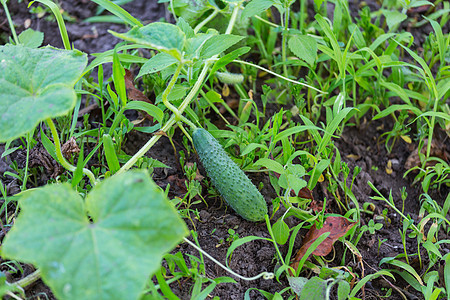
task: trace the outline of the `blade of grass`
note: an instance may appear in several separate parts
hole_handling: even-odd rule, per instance
[[[108,166],[112,174],[116,173],[120,168],[120,165],[114,148],[114,144],[110,135],[108,134],[104,134],[103,137],[103,144],[106,158]]]
[[[142,27],[142,23],[132,16],[125,10],[116,4],[108,0],[92,0],[92,2],[94,2],[101,6],[116,16],[123,20],[123,21],[131,26],[135,26]]]
[[[35,2],[39,2],[49,7],[54,15],[57,21],[61,36],[64,46],[66,50],[71,50],[71,47],[66,27],[62,16],[61,11],[57,4],[49,0],[37,0],[29,2],[28,8],[29,7]]]

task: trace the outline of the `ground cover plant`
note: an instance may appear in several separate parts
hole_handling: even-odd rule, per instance
[[[369,1],[359,4],[350,1],[238,0],[82,1],[78,3],[44,1],[1,1],[0,49],[1,235],[1,296],[11,299],[447,299],[450,295],[449,196],[450,74],[449,2],[445,1]],[[137,17],[147,6],[160,11],[148,19]],[[94,50],[88,45],[94,40],[102,41]]]

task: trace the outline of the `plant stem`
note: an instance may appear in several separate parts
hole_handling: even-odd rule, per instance
[[[329,94],[314,87],[307,84],[290,79],[274,72],[273,72],[270,70],[255,64],[249,62],[238,60],[233,60],[233,62],[239,63],[247,65],[252,66],[268,73],[283,79],[290,82],[307,87],[316,91],[322,94]]]
[[[274,274],[269,272],[263,272],[253,277],[245,277],[240,275],[236,273],[219,262],[214,258],[207,253],[202,249],[189,240],[185,238],[184,237],[184,241],[204,255],[215,263],[223,269],[233,275],[243,280],[250,281],[252,281],[258,279],[262,277],[267,280],[270,279],[274,278]]]
[[[194,32],[195,34],[204,26],[210,21],[217,15],[219,11],[218,9],[214,9],[214,11],[205,19],[201,22],[194,28]]]
[[[287,48],[286,50],[287,44],[287,33],[289,29],[288,27],[289,21],[289,6],[287,5],[286,4],[284,16],[285,17],[284,24],[284,29],[282,35],[282,62],[284,63],[283,66],[283,72],[285,77],[288,77],[288,73],[287,66],[285,63],[287,60]]]
[[[305,11],[306,1],[304,0],[300,0],[300,7],[299,28],[300,31],[303,35],[304,19]]]
[[[284,260],[281,254],[277,245],[277,243],[274,238],[274,236],[270,222],[268,215],[266,213],[265,218],[265,220],[267,228],[272,239],[271,239],[273,243],[280,260],[281,261],[284,266],[285,264]]]
[[[184,64],[180,63],[177,68],[172,77],[167,87],[164,91],[162,95],[162,100],[165,106],[174,113],[174,115],[177,121],[181,120],[181,114],[179,110],[168,101],[168,95],[169,95],[179,76],[183,65]]]
[[[6,4],[6,1],[1,1],[2,4],[8,21],[14,41],[16,45],[20,44],[18,37],[16,33],[14,25],[9,12],[8,8]]]
[[[259,20],[275,28],[278,28],[279,26],[280,25],[276,24],[264,19],[257,15],[254,16],[254,17]]]
[[[231,34],[232,31],[237,19],[237,16],[241,6],[241,3],[239,3],[235,5],[233,9],[232,15],[229,22],[228,26],[225,32],[225,34]],[[216,55],[215,57],[217,57]]]
[[[67,162],[62,153],[60,142],[56,128],[51,118],[47,118],[46,122],[49,127],[51,131],[54,142],[56,155],[57,158],[59,163],[66,169],[72,172],[75,172],[76,168],[76,167]],[[94,174],[89,170],[85,168],[83,168],[83,173],[88,176],[92,186],[96,185],[96,180]]]
[[[28,176],[28,172],[29,158],[31,148],[30,145],[30,141],[34,133],[34,129],[32,132],[28,132],[26,136],[27,146],[26,158],[25,169],[24,178],[23,180],[22,191],[26,190],[26,185]]]
[[[37,270],[30,274],[24,278],[18,281],[12,284],[21,288],[24,288],[30,285],[35,282],[41,278],[41,272],[38,268]]]

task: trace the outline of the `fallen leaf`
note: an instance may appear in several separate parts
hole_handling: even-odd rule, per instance
[[[345,157],[350,158],[356,161],[357,159],[358,161],[361,157],[358,155],[354,154],[350,154]]]
[[[301,189],[297,195],[297,196],[302,198],[314,200],[314,198],[312,194],[312,191],[308,189],[310,188],[305,187]],[[292,190],[291,194],[293,192]]]
[[[135,87],[132,73],[127,69],[125,69],[125,77],[124,75],[125,84],[127,92],[127,97],[132,100],[138,101],[142,101],[147,102],[152,104],[152,103],[148,98],[148,97],[143,94],[140,90]]]
[[[302,259],[306,252],[314,241],[323,234],[327,232],[330,232],[329,236],[312,252],[313,255],[320,256],[324,256],[328,255],[331,251],[336,240],[345,235],[357,222],[350,222],[347,218],[343,217],[336,216],[332,216],[327,218],[323,224],[323,228],[317,229],[314,223],[303,240],[303,245],[297,253],[295,257],[291,263],[291,267],[297,270],[299,262]]]
[[[385,169],[387,174],[389,175],[393,173],[392,165],[392,161],[390,160],[388,160],[387,165]]]
[[[445,161],[448,161],[450,157],[444,146],[437,142],[434,138],[431,143],[431,147],[430,156],[437,157]],[[418,147],[416,147],[411,153],[408,157],[404,165],[405,169],[408,170],[412,168],[417,166],[421,166],[421,162],[420,160]],[[420,153],[425,154],[427,149],[428,140],[425,138],[424,143]],[[427,162],[426,166],[436,165],[437,161],[430,161],[432,162]]]
[[[401,135],[400,137],[407,143],[410,144],[412,143],[412,141],[410,137],[405,135]]]
[[[226,97],[229,96],[230,92],[229,86],[226,84],[224,84],[222,91],[222,96]]]
[[[320,203],[314,200],[310,203],[310,205],[309,206],[311,210],[317,213],[322,211],[323,209],[323,202],[320,202]]]
[[[420,5],[422,6],[413,7],[408,9],[407,12],[409,14],[422,14],[428,11],[432,6],[430,5]]]

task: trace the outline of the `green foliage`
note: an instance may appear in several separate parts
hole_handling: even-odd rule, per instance
[[[88,21],[111,21],[129,25],[131,29],[125,33],[110,32],[125,41],[98,55],[87,68],[86,54],[42,46],[43,34],[29,29],[17,35],[5,0],[1,0],[12,35],[9,45],[0,46],[0,141],[7,142],[2,159],[26,149],[27,159],[22,169],[16,161],[11,163],[12,171],[3,173],[22,184],[23,194],[11,196],[7,186],[0,183],[6,226],[11,226],[19,210],[10,208],[18,197],[21,210],[2,247],[2,255],[35,265],[57,297],[71,299],[109,298],[114,299],[178,299],[169,286],[176,281],[191,282],[190,296],[194,299],[206,299],[218,284],[234,282],[230,277],[208,278],[203,255],[165,254],[167,267],[160,266],[162,256],[176,245],[187,231],[177,214],[192,221],[200,219],[199,204],[211,205],[207,198],[218,196],[211,182],[239,214],[250,220],[265,220],[270,238],[238,235],[233,226],[221,238],[221,247],[231,243],[226,256],[227,263],[237,248],[248,242],[259,241],[272,244],[277,262],[276,280],[287,277],[289,285],[273,293],[252,287],[245,292],[244,299],[249,299],[253,289],[269,299],[330,299],[330,292],[338,299],[354,299],[367,282],[381,276],[385,281],[398,275],[426,299],[441,299],[449,296],[450,256],[442,250],[450,243],[441,237],[449,228],[450,195],[443,202],[435,196],[450,185],[450,169],[446,156],[432,152],[436,139],[448,133],[450,121],[447,99],[450,93],[448,59],[450,38],[444,29],[449,19],[450,5],[445,1],[382,1],[380,10],[372,12],[365,6],[357,14],[351,13],[348,1],[314,1],[315,16],[308,15],[305,1],[299,1],[299,10],[292,8],[293,0],[161,0],[175,16],[176,24],[157,22],[145,25],[118,6],[129,1],[92,0],[99,5],[97,13],[106,10],[113,14]],[[376,209],[376,202],[362,203],[353,193],[354,183],[361,180],[359,162],[353,167],[333,143],[349,127],[372,126],[384,118],[383,125],[392,124],[389,128],[377,127],[377,142],[393,153],[402,141],[418,145],[418,163],[404,174],[414,174],[412,186],[421,190],[420,199],[414,199],[403,189],[399,194],[404,207],[399,209],[393,192],[386,195],[369,182],[374,194],[370,197],[384,206],[383,211]],[[298,269],[290,265],[300,230],[322,225],[326,212],[336,207],[329,202],[337,203],[338,213],[359,222],[351,233],[339,240],[345,247],[336,268],[328,268],[329,258],[307,259],[327,237],[327,232],[314,241],[303,257],[295,259]],[[149,179],[155,168],[169,168],[164,164],[145,155],[162,136],[167,136],[175,150],[176,127],[182,132],[184,149],[179,160],[185,180],[175,183],[185,192],[171,200],[176,213],[163,194]],[[365,276],[345,264],[350,254],[361,263],[362,257],[357,246],[362,237],[369,234],[378,239],[378,252],[385,241],[378,237],[384,219],[385,228],[398,233],[404,248],[392,257],[380,258],[381,271]],[[67,170],[50,181],[58,183],[34,190],[26,190],[42,170],[28,168],[30,151],[40,140],[50,156]],[[269,179],[275,191],[270,221],[265,200],[259,190],[266,191],[266,181],[260,182],[258,190],[240,169]],[[154,134],[134,156],[126,155],[123,147],[131,130]],[[71,49],[61,10],[51,0],[37,0],[55,15],[65,49]],[[186,164],[193,159],[194,144],[212,180],[201,181],[196,164]],[[102,113],[98,122],[85,113],[80,127],[79,111],[95,102]],[[432,33],[421,38],[399,29],[419,27],[429,23]],[[22,280],[9,286],[1,277],[0,295],[19,293]],[[412,17],[408,11],[424,5],[438,5],[442,8]],[[79,154],[64,155],[61,145],[70,139],[80,150]],[[419,215],[409,215],[404,205],[410,201],[421,201]],[[130,118],[129,111],[140,111],[151,124]],[[394,228],[390,217],[393,210],[401,218],[402,228]],[[202,126],[221,142],[197,135]],[[113,63],[112,76],[108,79],[103,71],[104,63]],[[16,272],[22,272],[19,262],[11,261],[4,264]],[[148,50],[151,58],[141,57],[140,47]],[[143,88],[138,101],[130,96],[130,89],[137,94]],[[305,270],[312,270],[316,275],[307,279]],[[412,267],[412,258],[418,258],[419,268]],[[200,246],[193,229],[194,248]],[[415,240],[417,248],[410,249],[410,238]],[[137,70],[136,79],[125,70]],[[42,120],[46,123],[37,132],[36,127]],[[384,297],[390,298],[394,290],[389,289]],[[174,192],[169,183],[164,193]],[[97,79],[90,75],[97,68]],[[128,172],[131,167],[144,170]],[[368,166],[380,172],[382,167]]]
[[[76,94],[73,88],[74,84],[80,77],[87,62],[86,55],[78,51],[67,51],[48,47],[36,49],[19,46],[6,45],[0,47],[0,63],[2,70],[0,77],[0,95],[2,99],[0,106],[1,115],[0,122],[0,141],[4,142],[13,140],[24,135],[35,128],[37,124],[45,119],[64,115],[74,108],[76,100]]]
[[[44,280],[50,286],[57,297],[67,299],[97,299],[103,297],[118,299],[138,299],[148,276],[157,270],[164,253],[172,249],[187,232],[186,227],[162,193],[145,172],[135,171],[112,177],[99,184],[90,192],[85,201],[67,185],[52,185],[26,193],[20,200],[22,212],[2,246],[2,256],[18,259],[32,263],[40,268]]]

